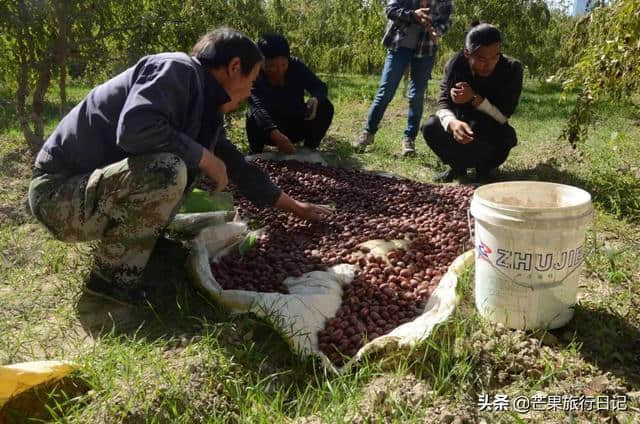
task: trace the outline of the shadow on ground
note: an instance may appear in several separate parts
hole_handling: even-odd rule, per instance
[[[193,287],[183,265],[188,257],[188,250],[178,244],[155,249],[143,276],[146,282],[157,281],[159,286],[150,299],[151,307],[133,307],[115,303],[83,293],[77,302],[77,316],[87,334],[95,340],[103,336],[123,336],[138,339],[171,341],[170,346],[176,341],[182,348],[207,333],[218,334],[217,343],[226,355],[243,366],[245,370],[260,377],[267,377],[277,372],[282,373],[281,381],[307,383],[312,360],[304,359],[294,354],[280,334],[263,321],[250,314],[232,316],[220,306]]]
[[[550,331],[555,335],[560,337],[565,343],[569,343],[571,339],[577,343],[579,350],[583,355],[584,359],[601,369],[610,372],[630,384],[630,391],[640,391],[640,328],[632,325],[622,317],[603,308],[597,309],[578,305],[575,309],[575,316],[567,325],[561,329]]]
[[[80,378],[75,375],[65,377],[60,380],[39,385],[19,394],[0,407],[0,423],[7,424],[19,424],[27,422],[50,422],[52,415],[52,411],[58,414],[63,414],[70,410],[75,406],[69,400],[83,395],[90,390],[90,386]]]
[[[538,181],[551,182],[572,185],[587,190],[592,189],[592,184],[588,181],[578,176],[573,173],[558,169],[555,165],[547,163],[538,163],[534,168],[524,169],[501,169],[497,175],[489,182],[502,182],[523,180],[528,181]]]
[[[35,156],[26,147],[15,151],[13,151],[1,157],[0,158],[0,173],[6,176],[14,176],[18,175],[22,176],[25,168],[30,169],[29,165],[35,160]]]
[[[106,334],[133,336],[155,339],[197,334],[201,329],[202,321],[218,321],[224,319],[222,310],[194,290],[189,281],[184,265],[189,251],[178,243],[168,246],[157,246],[151,256],[143,277],[145,283],[153,285],[155,289],[150,297],[150,307],[136,307],[123,305],[83,293],[78,300],[77,307],[78,318],[86,332],[95,339]]]
[[[343,135],[334,135],[326,135],[321,146],[323,156],[327,161],[328,165],[332,167],[357,168],[362,168],[363,164],[362,160],[355,153],[351,144],[351,140]]]

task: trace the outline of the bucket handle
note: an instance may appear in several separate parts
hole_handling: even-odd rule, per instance
[[[517,281],[505,273],[497,267],[490,261],[485,259],[485,260],[492,268],[506,279],[515,285],[520,287],[529,289],[533,290],[541,288],[554,288],[559,286],[563,284],[575,271],[581,267],[584,262],[584,255],[581,262],[577,265],[565,276],[560,280],[547,283],[527,284],[521,283]],[[469,237],[475,249],[476,248],[474,239],[472,232],[470,208],[466,210],[467,212]]]

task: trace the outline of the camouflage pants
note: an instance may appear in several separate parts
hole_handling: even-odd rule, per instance
[[[29,204],[34,215],[59,240],[72,242],[100,240],[95,255],[95,272],[107,280],[123,287],[131,287],[139,281],[158,236],[173,217],[181,202],[187,183],[187,170],[183,161],[171,153],[158,153],[128,158],[87,174],[68,177],[57,174],[43,174],[32,179],[29,189]]]

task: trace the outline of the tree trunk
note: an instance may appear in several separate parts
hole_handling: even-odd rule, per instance
[[[28,76],[29,70],[27,62],[23,56],[20,60],[20,70],[18,80],[18,85],[16,93],[16,113],[26,142],[31,151],[33,152],[37,151],[42,143],[42,140],[37,138],[31,128],[27,111],[26,110],[26,100],[28,88]]]
[[[61,118],[66,114],[67,96],[66,89],[67,65],[67,60],[69,52],[69,36],[71,28],[70,16],[68,4],[66,0],[55,1],[55,12],[58,25],[58,31],[56,54],[56,63],[58,68],[59,76],[58,85],[59,83],[59,95],[60,99],[59,112]]]
[[[35,89],[32,96],[32,119],[34,127],[34,134],[39,140],[38,150],[44,142],[44,119],[43,117],[45,104],[44,99],[50,85],[52,69],[54,65],[54,56],[53,52],[54,48],[52,43],[45,55],[37,67],[37,77],[38,77]]]
[[[18,77],[18,85],[16,93],[16,105],[17,117],[26,142],[31,151],[36,152],[42,143],[42,138],[37,136],[32,129],[30,123],[29,115],[26,108],[26,101],[29,91],[29,64],[33,62],[35,55],[33,51],[34,47],[34,41],[29,29],[29,23],[30,17],[24,1],[19,1],[19,14],[22,26],[16,41],[20,46],[18,59],[20,67]]]
[[[19,51],[19,62],[20,66],[18,82],[18,88],[16,93],[17,115],[26,142],[31,151],[36,152],[40,149],[44,141],[44,118],[45,96],[50,85],[52,71],[55,65],[55,54],[56,44],[54,39],[50,40],[46,50],[40,59],[38,59],[33,35],[30,30],[32,18],[24,1],[19,1],[19,14],[22,25],[22,30],[17,38],[17,42],[21,45]],[[35,70],[36,82],[31,98],[31,113],[27,110],[26,101],[29,94],[30,75]]]

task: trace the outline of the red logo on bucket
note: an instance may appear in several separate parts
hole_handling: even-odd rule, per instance
[[[483,242],[479,242],[481,243],[477,246],[478,254],[478,258],[487,258],[488,260],[488,255],[493,252],[492,249]]]

